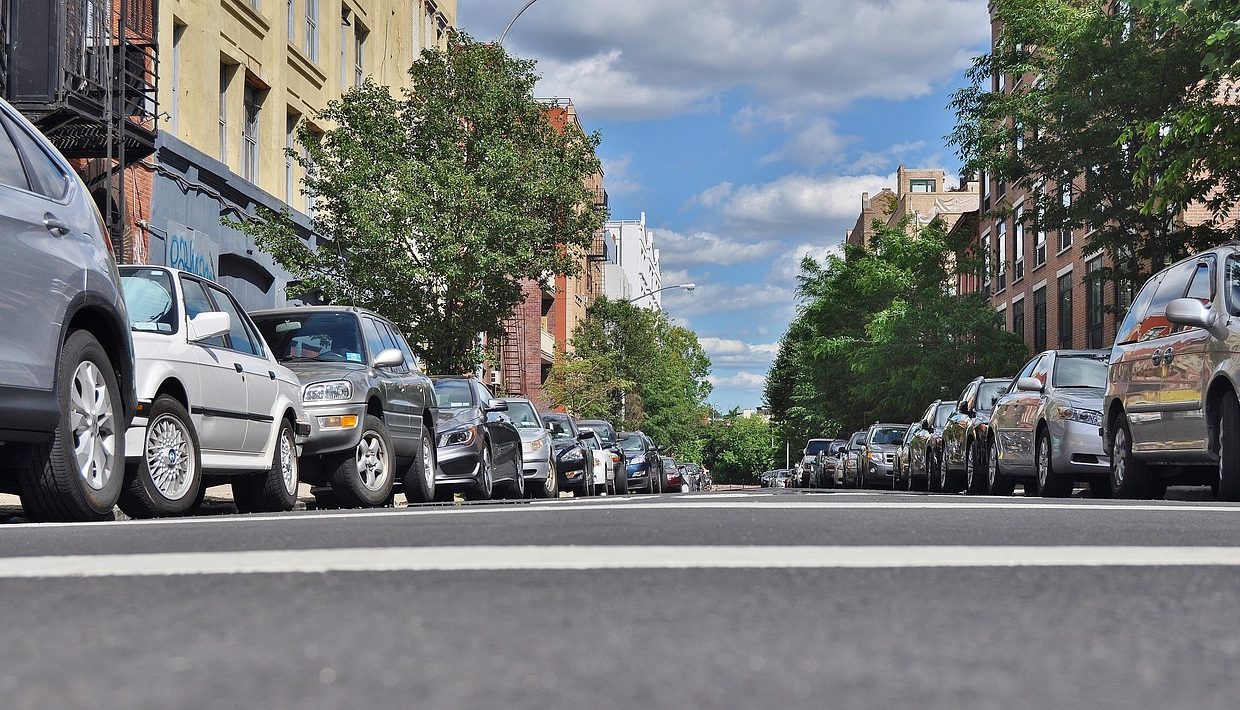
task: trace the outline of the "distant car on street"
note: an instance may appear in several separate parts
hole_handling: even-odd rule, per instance
[[[904,488],[908,490],[937,490],[939,479],[938,467],[942,456],[942,434],[948,420],[955,408],[955,403],[938,400],[930,404],[920,420],[913,425],[913,434],[908,445],[908,459],[907,468],[901,472]]]
[[[860,488],[872,486],[891,488],[894,481],[894,469],[896,453],[910,426],[906,424],[876,423],[867,430],[859,456],[859,472]]]
[[[623,450],[626,460],[627,481],[629,490],[640,489],[651,494],[659,493],[663,490],[661,482],[664,476],[661,459],[658,453],[658,448],[648,436],[640,432],[623,432],[618,435],[619,446]]]
[[[940,479],[935,488],[945,493],[956,493],[967,490],[974,493],[983,492],[985,484],[985,466],[987,458],[983,450],[989,438],[989,428],[990,416],[997,401],[1011,383],[1011,378],[992,378],[978,377],[967,385],[957,402],[955,411],[949,418],[943,433],[943,453],[939,467]]]
[[[681,472],[681,468],[675,461],[673,457],[667,456],[663,456],[662,461],[663,467],[666,472],[667,486],[667,490],[671,492],[688,492],[689,488]]]
[[[861,465],[861,454],[865,446],[866,430],[862,430],[854,433],[843,450],[839,453],[837,466],[841,471],[844,488],[862,488]]]
[[[556,468],[559,475],[559,484],[562,490],[572,491],[575,497],[584,497],[597,495],[594,454],[582,439],[582,434],[572,417],[567,414],[555,412],[541,412],[541,416],[551,435],[556,458]]]

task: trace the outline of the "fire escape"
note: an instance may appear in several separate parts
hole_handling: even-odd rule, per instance
[[[604,286],[602,268],[609,258],[605,229],[599,229],[594,236],[593,244],[587,259],[587,286],[588,296],[591,302],[604,293]],[[600,186],[594,190],[594,206],[607,215],[609,208],[609,197],[606,189]]]
[[[0,94],[34,123],[77,169],[103,214],[118,257],[127,262],[125,243],[129,223],[125,168],[151,155],[155,151],[158,61],[155,0],[0,0]]]
[[[519,306],[516,311],[505,320],[505,332],[501,348],[501,371],[503,392],[508,395],[524,395],[529,393],[529,384],[526,380],[526,361],[527,357],[526,330],[525,319],[522,315],[522,310]]]

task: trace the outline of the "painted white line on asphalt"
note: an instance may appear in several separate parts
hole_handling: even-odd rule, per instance
[[[308,574],[338,572],[414,572],[447,571],[673,569],[813,569],[1077,567],[1121,567],[1240,566],[1240,547],[996,547],[918,546],[802,547],[722,546],[620,547],[598,546],[481,546],[477,547],[375,548],[138,554],[130,555],[22,557],[0,559],[0,579],[269,574]]]
[[[743,501],[696,501],[696,497],[676,500],[654,500],[647,502],[591,502],[584,504],[561,502],[525,504],[440,506],[288,515],[223,515],[147,520],[134,520],[113,524],[127,526],[286,522],[290,523],[367,518],[477,514],[498,514],[528,512],[580,512],[586,510],[786,510],[810,511],[819,510],[937,510],[1052,511],[1218,513],[1240,514],[1240,506],[1068,503],[1026,503],[1006,502],[1001,498],[938,502],[942,499],[891,501],[803,500],[783,502],[758,499]],[[0,523],[0,536],[7,530],[81,527],[98,528],[102,523]]]

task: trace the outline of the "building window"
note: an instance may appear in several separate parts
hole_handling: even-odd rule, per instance
[[[1021,207],[1016,209],[1013,227],[1014,259],[1013,278],[1014,283],[1019,281],[1024,278],[1025,258],[1025,236],[1024,209]]]
[[[218,121],[219,125],[219,148],[218,157],[221,162],[228,163],[228,91],[230,82],[231,68],[228,64],[221,64],[220,73]]]
[[[305,7],[305,50],[310,59],[317,62],[319,58],[319,35],[318,22],[319,0],[306,0]]]
[[[997,278],[996,291],[1001,291],[1005,289],[1007,284],[1007,221],[1004,219],[996,223],[996,252],[997,268],[996,266]]]
[[[287,0],[287,15],[286,19],[287,29],[287,41],[291,44],[295,43],[295,39],[297,34],[296,4],[296,0]]]
[[[1086,263],[1086,291],[1087,301],[1086,305],[1087,335],[1087,348],[1104,348],[1104,326],[1103,279],[1101,273],[1103,266],[1102,257],[1098,256]]]
[[[1072,349],[1073,333],[1073,311],[1072,274],[1070,272],[1058,278],[1058,319],[1059,349]]]
[[[365,68],[364,64],[365,44],[369,32],[359,23],[355,23],[354,34],[354,86],[361,86],[365,77]]]
[[[1071,221],[1068,215],[1071,207],[1073,198],[1072,193],[1072,186],[1071,182],[1067,182],[1061,188],[1061,203],[1064,209],[1064,221],[1059,232],[1059,250],[1062,251],[1072,246],[1073,240],[1073,235]]]
[[[1015,148],[1018,156],[1024,150],[1024,131],[1020,123],[1018,122],[1014,124],[1015,144]]]
[[[244,89],[244,111],[243,130],[242,177],[252,183],[257,183],[259,170],[259,125],[260,103],[259,90],[247,83]]]
[[[936,191],[936,181],[933,179],[910,179],[910,192],[915,193],[931,193]]]
[[[1025,302],[1023,298],[1022,300],[1013,303],[1012,308],[1012,331],[1016,334],[1023,340],[1025,339]]]
[[[338,56],[339,77],[341,93],[345,91],[349,83],[349,64],[348,60],[349,34],[349,29],[352,25],[351,14],[347,6],[342,6],[339,31]]]
[[[996,198],[1002,198],[1006,193],[1007,186],[1006,181],[1001,180],[997,182],[995,194]]]
[[[1033,292],[1033,326],[1034,330],[1033,337],[1033,348],[1035,352],[1042,352],[1046,350],[1047,342],[1047,312],[1046,287],[1044,286]]]
[[[298,122],[298,114],[288,112],[286,122],[285,169],[285,188],[286,192],[285,201],[290,207],[294,204],[294,199],[297,189],[295,175],[295,164],[296,130]]]
[[[1045,213],[1043,209],[1039,208],[1038,212],[1039,216],[1037,230],[1035,234],[1034,255],[1034,267],[1035,269],[1045,264],[1047,260],[1047,233],[1045,229]]]
[[[982,237],[982,262],[981,266],[982,272],[982,292],[988,295],[991,291],[991,262],[992,258],[991,249],[991,235],[988,233]]]
[[[174,22],[172,40],[172,60],[170,83],[171,99],[169,129],[173,135],[177,135],[179,130],[179,99],[181,91],[181,48],[186,26],[182,24]]]

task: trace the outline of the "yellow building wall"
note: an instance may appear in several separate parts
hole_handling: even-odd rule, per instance
[[[159,16],[160,73],[159,86],[160,107],[164,114],[161,127],[205,154],[224,161],[234,173],[242,175],[244,98],[247,83],[258,91],[257,176],[253,182],[270,194],[285,199],[288,193],[284,153],[290,116],[306,121],[356,82],[356,36],[363,29],[361,72],[380,84],[396,87],[409,85],[407,70],[424,48],[446,45],[446,31],[457,23],[457,0],[161,0]],[[317,47],[310,47],[308,14],[315,20]],[[227,88],[221,92],[222,66],[229,65]],[[294,187],[293,207],[302,208],[301,199]]]

